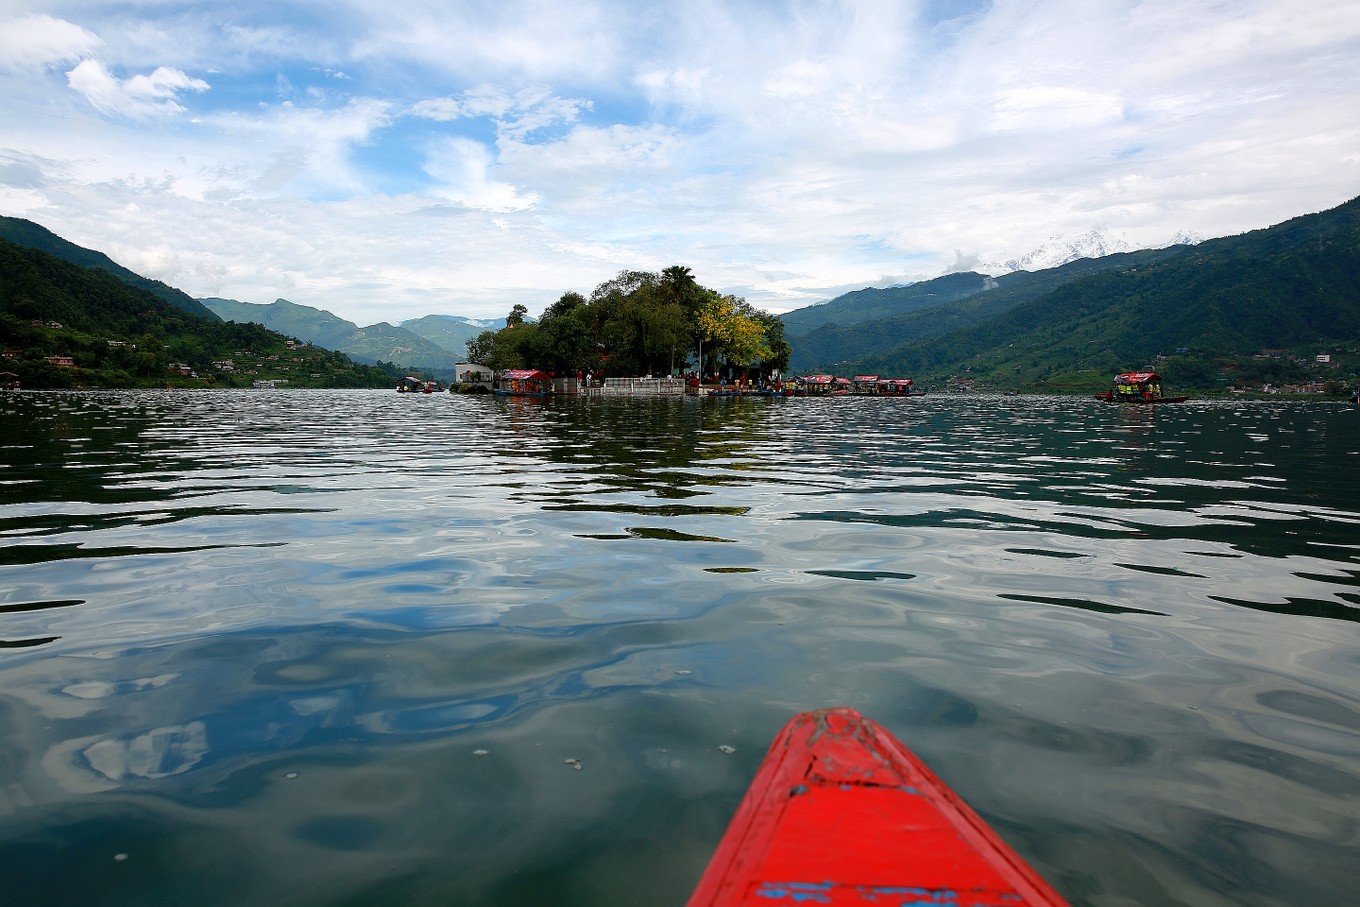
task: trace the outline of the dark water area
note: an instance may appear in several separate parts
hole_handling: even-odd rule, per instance
[[[774,733],[798,710],[848,704],[893,730],[1076,906],[1360,904],[1360,410],[1342,403],[1197,402],[1142,410],[1063,398],[521,401],[381,391],[4,393],[0,412],[0,904],[27,905],[683,905]]]

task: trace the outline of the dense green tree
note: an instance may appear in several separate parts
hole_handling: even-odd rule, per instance
[[[499,332],[487,330],[466,341],[466,356],[468,362],[486,365],[495,368],[492,364],[496,339]]]
[[[738,297],[724,296],[699,285],[688,267],[675,265],[658,272],[625,270],[598,285],[588,297],[569,291],[546,308],[537,322],[528,322],[525,311],[512,312],[504,329],[485,332],[467,342],[469,360],[494,368],[535,367],[561,374],[587,370],[615,375],[668,374],[678,372],[704,359],[771,368],[785,368],[791,351],[783,336],[783,325],[776,317],[760,312]]]

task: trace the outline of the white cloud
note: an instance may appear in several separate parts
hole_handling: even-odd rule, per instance
[[[682,5],[634,0],[508,0],[495,4],[387,4],[334,0],[321,18],[309,3],[275,0],[267,17],[247,3],[96,4],[83,0],[45,0],[21,38],[0,27],[0,136],[0,207],[181,283],[188,292],[267,301],[281,295],[367,323],[441,311],[490,318],[520,301],[536,312],[567,289],[586,291],[623,268],[689,264],[702,282],[782,311],[870,283],[931,277],[969,261],[1014,259],[1056,232],[1082,233],[1099,223],[1139,244],[1161,243],[1181,228],[1207,235],[1241,232],[1346,201],[1360,185],[1360,130],[1353,113],[1360,90],[1360,23],[1351,0],[1321,0],[1302,6],[1259,0],[1121,0],[1096,6],[1079,0],[926,3],[922,0],[806,0],[796,5],[704,0]]]
[[[101,62],[87,58],[67,73],[69,86],[85,97],[91,105],[104,114],[139,120],[184,112],[185,108],[175,100],[184,91],[200,92],[209,91],[209,84],[201,79],[192,78],[178,70],[167,67],[158,67],[148,75],[136,75],[124,80],[118,80]]]
[[[998,132],[1037,131],[1049,133],[1088,128],[1118,121],[1123,115],[1123,104],[1117,96],[1066,85],[1031,85],[1001,92],[992,105],[991,128]]]
[[[536,131],[549,127],[574,123],[593,106],[589,100],[557,97],[545,88],[524,89],[512,94],[494,86],[481,85],[463,92],[460,96],[425,99],[412,104],[408,112],[415,117],[441,122],[487,117],[494,120],[499,133],[510,138],[524,138]]]
[[[101,43],[97,36],[73,23],[44,14],[36,14],[0,22],[0,69],[18,70],[42,68],[63,65],[93,53]]]
[[[179,255],[176,249],[167,242],[153,245],[136,245],[123,242],[115,242],[102,250],[116,261],[138,274],[172,284],[183,271]]]
[[[523,193],[514,186],[494,178],[494,160],[491,151],[483,144],[469,139],[449,138],[428,147],[423,168],[436,182],[438,195],[468,207],[497,212],[517,211],[532,207],[536,200],[536,195]]]

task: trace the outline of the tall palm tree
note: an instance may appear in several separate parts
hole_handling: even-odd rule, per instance
[[[662,284],[671,300],[681,311],[686,322],[693,326],[692,330],[697,328],[694,316],[697,311],[697,283],[690,268],[682,265],[673,265],[666,268],[661,272]],[[699,338],[699,370],[702,375],[702,339]]]

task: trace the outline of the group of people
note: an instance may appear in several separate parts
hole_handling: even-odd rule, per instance
[[[1162,389],[1160,383],[1148,381],[1141,384],[1126,383],[1122,382],[1117,384],[1115,390],[1118,397],[1141,397],[1145,399],[1156,399],[1162,397]]]

